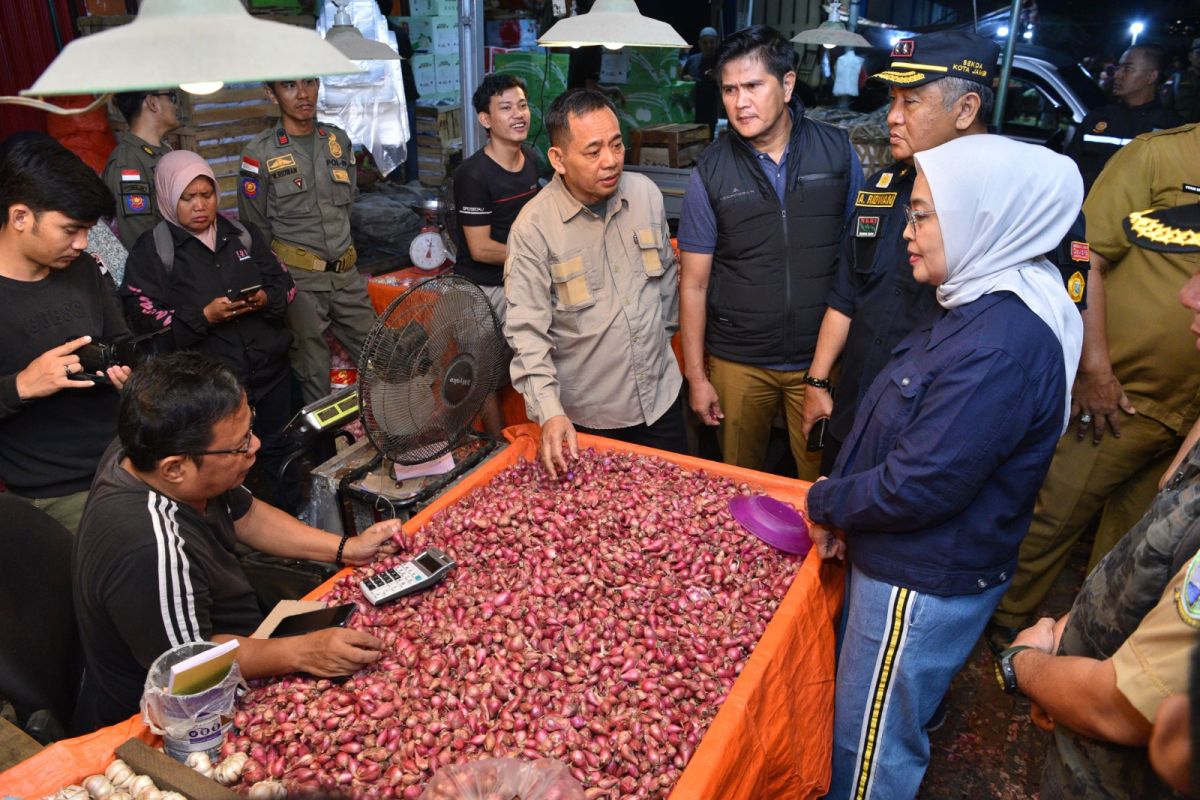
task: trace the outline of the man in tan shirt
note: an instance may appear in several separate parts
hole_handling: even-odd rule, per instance
[[[504,280],[507,309],[505,333],[514,354],[510,369],[514,387],[523,395],[529,416],[543,426],[539,455],[549,474],[568,469],[567,455],[578,455],[576,430],[676,452],[687,451],[681,397],[682,378],[669,341],[678,324],[677,268],[660,191],[642,175],[622,175],[624,148],[614,108],[604,96],[592,90],[568,90],[553,102],[545,118],[551,144],[548,155],[556,174],[550,184],[524,207],[510,230]]]

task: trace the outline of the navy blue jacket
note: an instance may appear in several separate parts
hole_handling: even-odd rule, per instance
[[[868,390],[829,480],[816,483],[808,495],[808,512],[814,521],[846,531],[849,560],[871,578],[942,597],[978,593],[1012,577],[1019,546],[1028,528],[1036,496],[1047,471],[1060,433],[1067,389],[1061,347],[1051,329],[1010,292],[998,292],[942,314],[905,338]]]

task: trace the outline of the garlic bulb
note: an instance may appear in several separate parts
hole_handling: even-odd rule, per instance
[[[148,775],[135,775],[124,787],[127,792],[139,800],[142,800],[141,796],[144,791],[148,789],[156,789],[154,782]]]
[[[232,754],[214,768],[211,776],[219,783],[226,786],[236,783],[241,776],[249,757],[246,753],[237,752]]]
[[[88,777],[83,782],[83,787],[93,800],[106,800],[115,790],[114,786],[108,778],[101,774],[97,774]]]
[[[88,800],[88,793],[82,786],[76,785],[70,785],[60,790],[51,796],[51,800]]]
[[[279,781],[274,779],[267,779],[256,783],[250,788],[248,796],[252,800],[284,800],[287,796],[287,791],[283,784]]]
[[[173,791],[167,791],[160,794],[159,800],[188,800],[184,795]]]
[[[190,754],[185,761],[185,765],[207,777],[212,777],[214,767],[208,754],[203,751],[198,751]]]
[[[134,798],[128,793],[122,790],[117,790],[112,793],[107,800],[134,800]]]
[[[104,774],[116,789],[122,789],[135,775],[134,771],[121,759],[114,759],[105,770]]]
[[[154,785],[150,785],[142,790],[140,793],[135,796],[135,800],[161,800],[161,798],[163,793]]]

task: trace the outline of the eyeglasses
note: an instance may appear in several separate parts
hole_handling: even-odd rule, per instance
[[[913,227],[915,231],[918,227],[920,222],[927,217],[937,214],[936,210],[928,210],[924,211],[914,210],[910,205],[904,205],[903,210],[907,224]]]
[[[164,97],[168,98],[172,104],[178,105],[179,101],[179,94],[175,91],[167,91],[165,92],[155,92],[149,93],[149,96]]]
[[[254,435],[253,428],[256,416],[255,410],[251,407],[251,425],[240,447],[231,449],[221,449],[198,451],[194,451],[184,454],[195,457],[200,456],[229,454],[234,455],[247,455],[251,450],[252,439]]]

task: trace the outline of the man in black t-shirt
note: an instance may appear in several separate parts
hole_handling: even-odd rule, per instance
[[[486,76],[471,98],[480,123],[488,132],[489,140],[485,146],[462,163],[453,175],[457,222],[455,233],[458,257],[453,272],[478,284],[487,296],[502,327],[505,313],[503,271],[510,227],[523,207],[538,191],[535,151],[524,143],[529,133],[530,115],[524,82],[511,75],[494,74]],[[492,436],[499,433],[501,422],[498,404],[492,395],[483,408],[484,427]]]
[[[81,379],[80,349],[90,342],[108,341],[129,335],[112,287],[94,259],[85,252],[89,230],[100,217],[113,215],[114,198],[92,169],[51,137],[41,134],[18,134],[0,146],[0,479],[12,494],[29,500],[74,533],[101,453],[115,435],[118,393],[130,369],[116,365],[94,380]]]
[[[103,456],[78,533],[72,569],[76,611],[86,662],[84,684],[73,727],[80,732],[116,722],[136,712],[149,665],[163,652],[185,642],[238,640],[237,659],[244,677],[252,679],[297,672],[329,677],[351,673],[380,658],[382,642],[362,631],[338,628],[282,639],[247,639],[262,621],[255,594],[233,551],[237,542],[276,556],[361,565],[396,551],[391,537],[401,530],[399,519],[378,523],[354,538],[317,530],[254,497],[241,485],[261,445],[253,430],[253,415],[238,379],[221,363],[189,351],[160,356],[139,367],[122,394],[118,425],[120,437]]]

